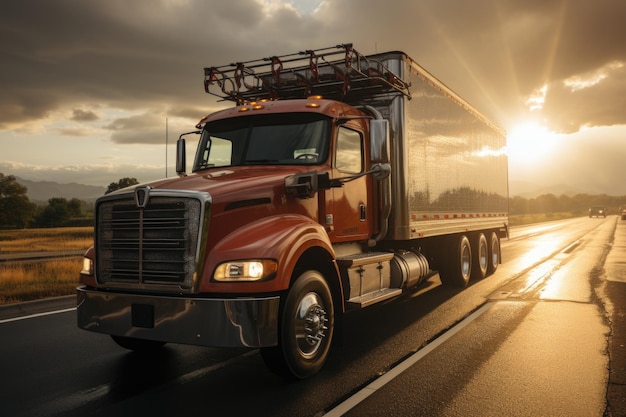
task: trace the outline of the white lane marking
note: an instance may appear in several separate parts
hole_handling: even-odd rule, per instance
[[[40,317],[68,312],[76,310],[76,307],[72,307],[74,308],[70,308],[59,310],[34,314],[18,317],[1,320],[0,319],[0,324],[17,321]]]
[[[385,385],[407,370],[457,333],[492,307],[495,303],[489,302],[484,305],[445,333],[400,363],[359,391],[322,416],[327,417],[338,417],[343,415],[349,411]]]

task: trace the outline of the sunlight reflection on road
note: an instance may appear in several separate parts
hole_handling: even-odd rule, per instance
[[[534,242],[534,247],[515,260],[517,270],[524,270],[532,266],[556,252],[560,249],[559,242],[553,239],[546,238],[544,239],[538,239]]]

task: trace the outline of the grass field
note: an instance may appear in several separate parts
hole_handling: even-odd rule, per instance
[[[62,251],[85,250],[91,246],[93,241],[93,227],[71,227],[69,228],[31,229],[9,230],[0,230],[0,254],[22,253],[29,252]]]
[[[0,263],[0,305],[9,304],[51,297],[75,294],[75,290],[78,284],[79,273],[82,266],[82,258],[59,258],[52,260],[24,263]]]
[[[82,266],[82,257],[73,257],[29,262],[0,262],[0,305],[73,294],[78,283],[79,272]],[[14,254],[34,252],[48,252],[86,250],[93,243],[93,227],[77,227],[75,228],[38,229],[9,230],[0,231],[0,254]]]

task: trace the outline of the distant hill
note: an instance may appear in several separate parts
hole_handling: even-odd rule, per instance
[[[557,196],[565,195],[570,197],[579,194],[583,194],[587,192],[577,189],[568,185],[541,185],[533,183],[521,181],[509,181],[509,187],[510,197],[520,197],[528,199],[535,198],[541,195],[550,194]],[[591,195],[596,193],[587,193]]]
[[[32,202],[46,202],[51,198],[57,197],[69,199],[75,198],[86,201],[94,200],[104,194],[107,188],[98,186],[93,186],[75,183],[63,184],[45,181],[31,181],[16,177],[17,182],[28,188],[27,195]]]

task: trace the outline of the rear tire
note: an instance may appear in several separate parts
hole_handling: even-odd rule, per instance
[[[334,305],[330,289],[324,278],[318,271],[309,270],[299,276],[288,293],[282,309],[279,326],[279,345],[275,347],[261,348],[261,356],[270,370],[278,375],[300,379],[307,378],[320,370],[326,361],[333,336],[334,326]]]
[[[483,233],[479,233],[476,237],[474,242],[475,244],[472,248],[474,255],[472,266],[473,268],[472,273],[472,277],[477,280],[484,279],[487,275],[488,268],[489,264],[489,251],[487,239]]]
[[[497,268],[501,261],[500,241],[496,232],[492,232],[490,237],[489,244],[489,259],[487,273],[489,276],[496,272]]]
[[[451,244],[443,250],[451,250],[451,253],[445,258],[446,260],[440,267],[440,277],[444,285],[462,288],[467,286],[470,279],[472,268],[472,253],[469,239],[464,234],[459,237],[454,237],[447,242]]]

